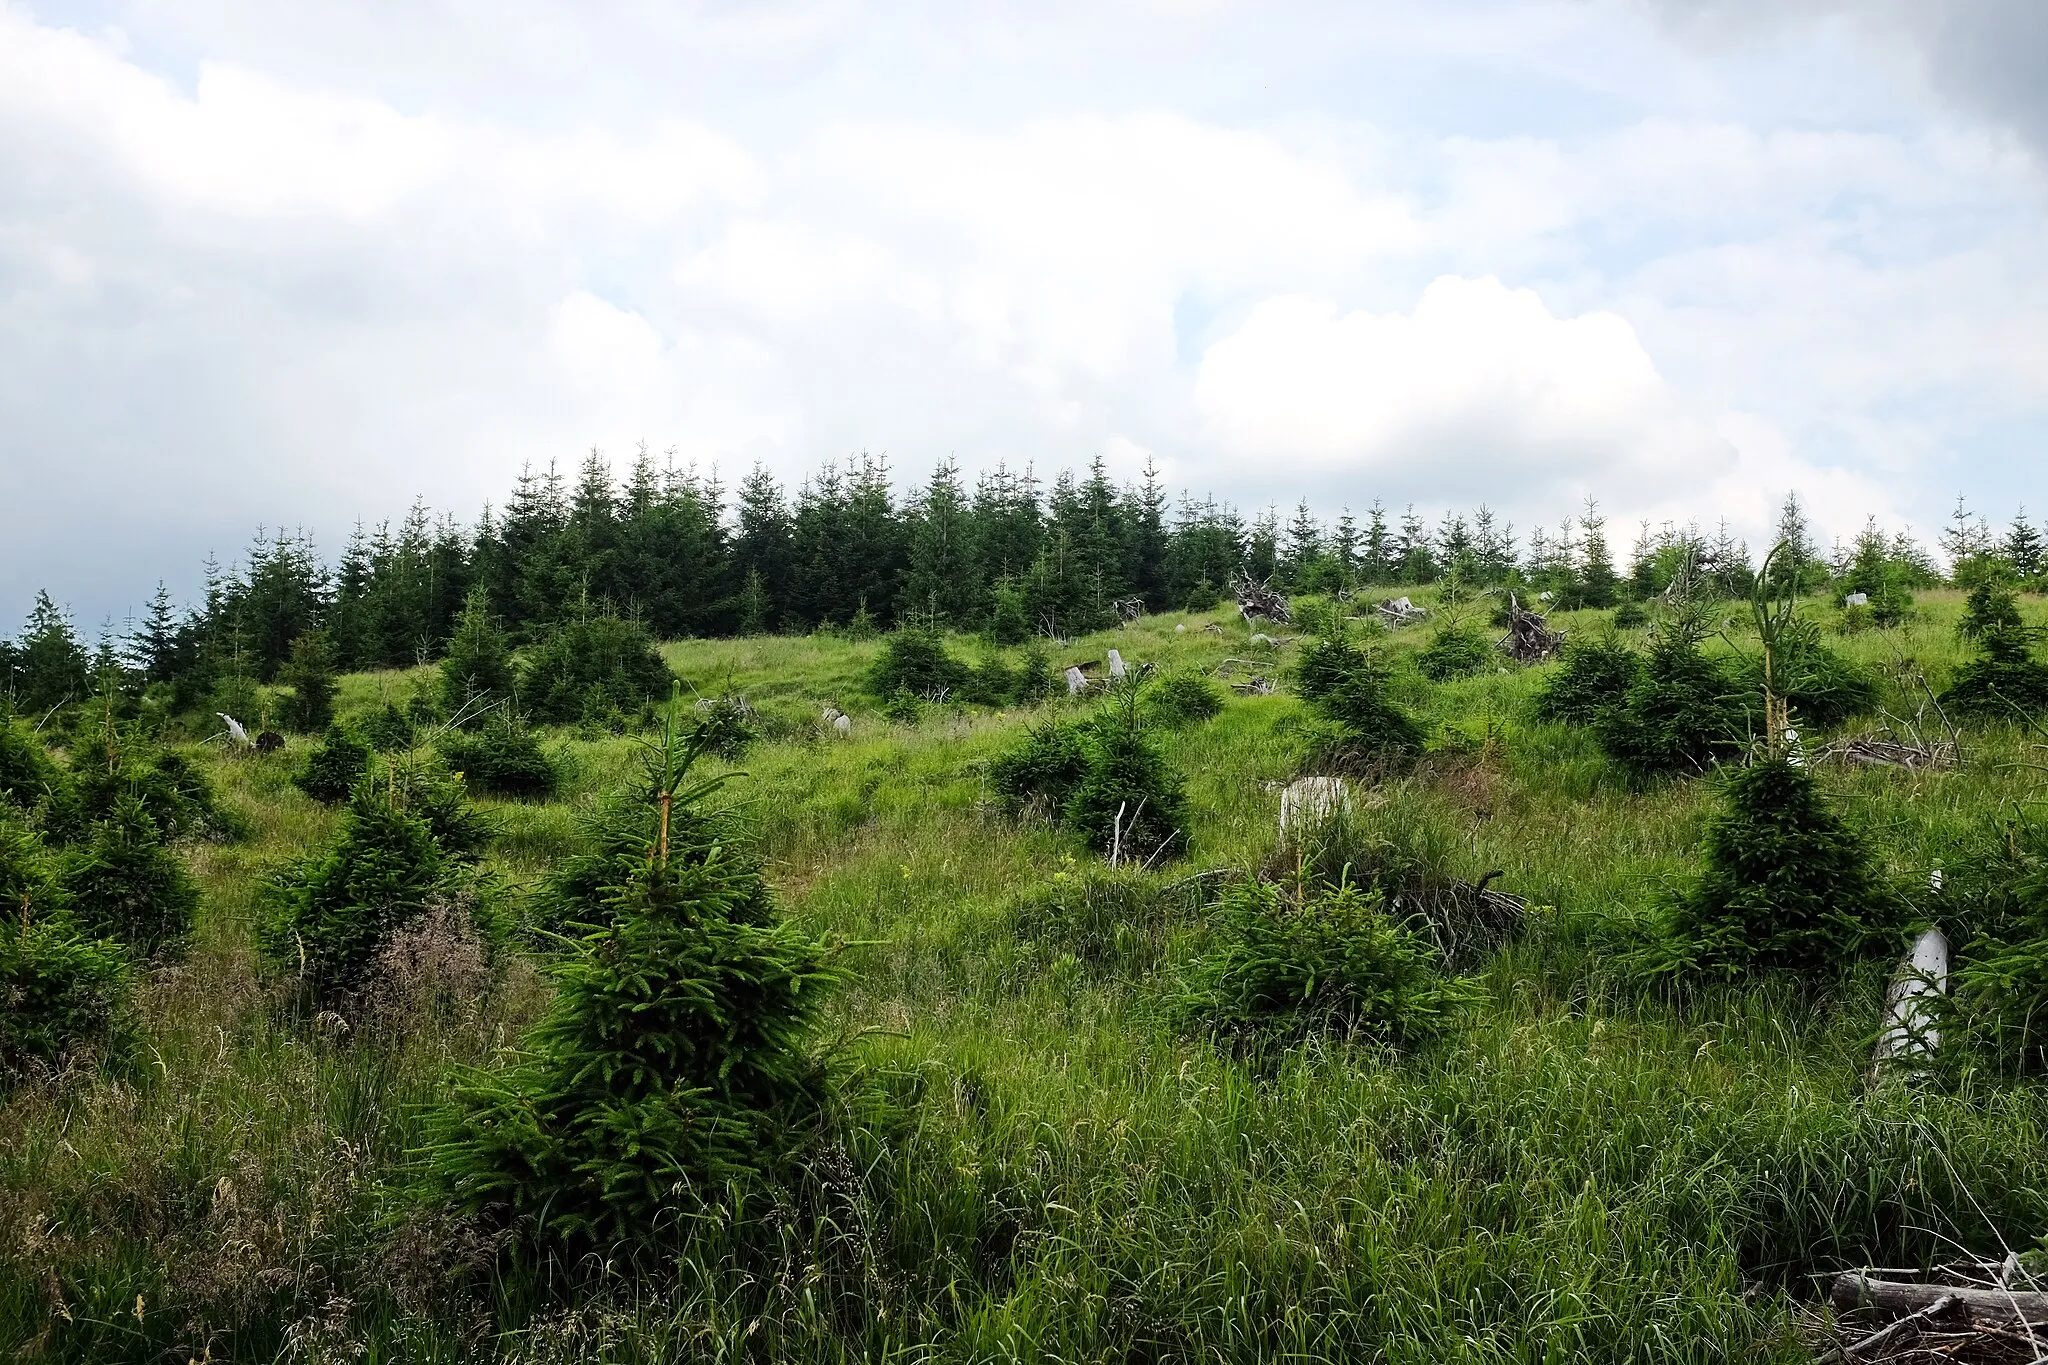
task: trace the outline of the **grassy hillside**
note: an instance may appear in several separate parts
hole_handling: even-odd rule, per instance
[[[1399,698],[1423,718],[1433,752],[1367,797],[1363,824],[1469,882],[1489,873],[1533,907],[1525,933],[1475,969],[1484,1004],[1454,1035],[1408,1056],[1321,1038],[1279,1056],[1241,1058],[1175,1031],[1162,1000],[1211,932],[1205,871],[1272,865],[1280,787],[1301,769],[1305,707],[1294,695],[1236,696],[1213,722],[1159,735],[1191,798],[1184,853],[1150,872],[1107,875],[1079,837],[997,811],[984,766],[1022,733],[1030,713],[930,707],[915,726],[885,721],[860,682],[878,644],[821,637],[676,642],[663,655],[693,694],[743,693],[768,729],[723,797],[743,807],[787,916],[839,940],[848,983],[831,1004],[840,1105],[794,1189],[675,1229],[676,1264],[632,1274],[562,1264],[503,1275],[478,1229],[403,1198],[403,1172],[453,1063],[485,1063],[537,1016],[550,988],[530,957],[465,1006],[379,1031],[297,1013],[253,950],[254,885],[265,870],[328,839],[336,817],[289,785],[295,751],[259,757],[192,749],[253,830],[246,841],[189,850],[206,898],[193,954],[146,983],[146,1045],[130,1070],[20,1088],[0,1106],[0,1346],[48,1359],[1108,1361],[1809,1360],[1802,1320],[1819,1271],[2027,1247],[2048,1230],[2048,1095],[2022,1082],[1865,1083],[1884,972],[1874,968],[1815,998],[1774,981],[1673,993],[1631,987],[1612,969],[1615,944],[1693,867],[1715,787],[1702,779],[1632,788],[1584,730],[1535,723],[1531,700],[1549,666],[1432,685],[1412,668],[1427,627],[1385,640]],[[1923,885],[2037,787],[2026,733],[1996,726],[1969,734],[1955,770],[1826,769],[1825,787],[1901,885]],[[517,893],[586,839],[578,815],[633,772],[636,736],[560,731],[547,736],[568,777],[548,804],[482,801],[502,830],[488,858]],[[1157,616],[1071,645],[1054,663],[1122,656],[1170,672],[1285,668],[1300,645],[1258,646],[1229,614]],[[1929,592],[1906,629],[1829,638],[1881,674],[1887,707],[1909,716],[1958,666],[1960,594]],[[406,700],[426,677],[386,672],[344,679],[344,716]],[[854,718],[844,741],[812,723],[828,702]],[[1604,614],[1579,612],[1553,624],[1591,632]],[[1749,647],[1735,625],[1711,649]]]

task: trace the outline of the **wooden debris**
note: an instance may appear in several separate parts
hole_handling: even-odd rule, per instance
[[[2020,1268],[2017,1255],[2009,1251],[2002,1260],[1971,1260],[1938,1266],[1922,1279],[1889,1279],[1914,1272],[1866,1269],[1838,1275],[1828,1287],[1827,1302],[1844,1318],[1809,1317],[1813,1326],[1836,1335],[1836,1344],[1824,1357],[1866,1365],[1901,1365],[1908,1361],[1946,1360],[1995,1365],[2030,1365],[2048,1355],[2048,1295]]]
[[[1378,604],[1377,613],[1382,622],[1391,628],[1398,628],[1427,619],[1429,613],[1412,602],[1406,595]]]
[[[1134,622],[1144,615],[1144,605],[1142,597],[1135,595],[1116,599],[1111,602],[1111,607],[1117,616],[1120,623],[1127,624]]]
[[[1272,695],[1276,690],[1276,685],[1269,671],[1273,666],[1270,661],[1251,660],[1239,658],[1225,658],[1214,669],[1217,678],[1228,680],[1240,668],[1247,670],[1251,677],[1228,682],[1232,689],[1242,695]]]
[[[1086,691],[1089,685],[1088,680],[1081,668],[1077,666],[1068,666],[1065,671],[1065,679],[1070,697],[1080,695]]]
[[[1242,619],[1248,623],[1257,618],[1280,624],[1292,624],[1291,607],[1286,595],[1271,588],[1269,580],[1254,582],[1247,573],[1240,571],[1235,576],[1232,585]]]
[[[1110,678],[1119,679],[1126,676],[1127,670],[1125,662],[1117,649],[1112,648],[1107,651],[1107,656]]]
[[[1563,644],[1565,634],[1550,630],[1545,616],[1522,606],[1514,594],[1510,592],[1508,600],[1508,632],[1496,644],[1518,663],[1533,664],[1552,658]]]
[[[1897,1313],[1921,1313],[1943,1298],[1951,1298],[1953,1307],[1966,1315],[1971,1325],[2023,1323],[2032,1328],[2048,1328],[2048,1293],[2015,1290],[2001,1285],[1968,1286],[1882,1280],[1864,1271],[1838,1275],[1830,1289],[1830,1301],[1840,1310],[1870,1307]]]
[[[1812,751],[1815,762],[1831,761],[1866,766],[1896,766],[1915,771],[1951,768],[1957,763],[1956,747],[1952,741],[1903,740],[1875,733],[1837,739]]]

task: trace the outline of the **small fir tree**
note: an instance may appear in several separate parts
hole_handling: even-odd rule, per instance
[[[53,603],[47,592],[39,591],[16,648],[14,690],[17,704],[25,711],[40,713],[86,696],[90,689],[89,660],[74,631],[69,617]]]
[[[1126,684],[1113,693],[1109,705],[1085,734],[1086,766],[1080,781],[1062,804],[1061,820],[1115,860],[1149,861],[1172,851],[1185,852],[1187,804],[1183,782],[1145,731],[1137,687]]]
[[[1666,970],[1693,970],[1728,976],[1755,970],[1782,970],[1813,978],[1832,977],[1872,950],[1892,946],[1902,921],[1903,906],[1877,879],[1862,841],[1828,808],[1809,769],[1778,753],[1727,773],[1721,809],[1709,825],[1704,843],[1702,876],[1670,907]]]
[[[449,768],[460,776],[469,789],[526,800],[545,800],[554,794],[560,779],[557,765],[542,748],[536,735],[508,710],[493,713],[480,728],[471,730],[447,729],[437,741],[438,752]]]
[[[2029,584],[2038,582],[2048,570],[2048,551],[2039,532],[2028,519],[2023,506],[2016,516],[2002,544],[2002,553],[2021,582]]]
[[[510,703],[513,695],[514,674],[510,641],[492,618],[487,590],[480,584],[468,593],[441,666],[441,695],[447,713],[475,725],[491,706]]]
[[[1493,646],[1469,625],[1458,623],[1440,626],[1434,632],[1430,643],[1417,653],[1417,665],[1422,674],[1433,681],[1443,682],[1476,675],[1494,665],[1497,656]]]
[[[1333,889],[1305,883],[1288,887],[1257,881],[1238,883],[1227,890],[1218,909],[1215,944],[1192,964],[1172,998],[1172,1012],[1185,1032],[1209,1035],[1243,1052],[1296,1043],[1315,1033],[1332,1033],[1361,1043],[1398,1048],[1415,1047],[1451,1029],[1483,996],[1469,984],[1445,978],[1435,949],[1387,910],[1383,893],[1344,882]]]
[[[67,856],[62,873],[65,900],[72,915],[89,936],[117,941],[141,958],[162,959],[180,952],[196,921],[199,892],[183,861],[163,844],[157,825],[140,799],[128,795],[117,802],[104,820],[97,823],[87,843]]]
[[[316,998],[329,999],[360,992],[389,936],[439,903],[479,903],[473,895],[465,897],[465,870],[436,837],[430,814],[408,809],[394,785],[385,791],[366,785],[357,789],[332,847],[279,871],[258,892],[267,914],[259,936],[265,955],[276,965],[297,975]]]
[[[333,719],[337,659],[333,643],[324,629],[303,632],[291,642],[289,656],[279,672],[277,681],[290,688],[292,694],[283,711],[283,722],[288,728],[301,733],[316,733],[324,729]]]
[[[1643,657],[1611,634],[1574,639],[1566,644],[1559,666],[1546,679],[1536,694],[1536,713],[1540,720],[1571,724],[1595,724],[1606,714],[1623,706],[1643,670]]]
[[[1601,743],[1608,755],[1637,778],[1699,773],[1741,751],[1743,704],[1738,690],[1699,646],[1705,633],[1703,616],[1696,610],[1683,610],[1660,626],[1639,674],[1630,685],[1621,705],[1606,711],[1597,721]]]
[[[1581,558],[1576,595],[1578,606],[1605,609],[1614,606],[1620,593],[1621,581],[1614,567],[1604,530],[1606,520],[1598,514],[1598,503],[1589,497],[1580,520],[1581,538]]]
[[[339,724],[330,724],[324,733],[320,744],[309,753],[304,764],[292,777],[293,784],[315,800],[332,806],[348,799],[368,772],[371,751],[369,745]]]
[[[593,720],[631,713],[668,694],[672,677],[645,629],[637,622],[606,614],[592,614],[567,622],[547,637],[535,651],[521,679],[521,693],[536,720],[558,722]]]
[[[652,1247],[677,1217],[716,1203],[732,1186],[767,1182],[811,1127],[824,1094],[822,1069],[810,1049],[818,1008],[837,979],[825,946],[772,919],[757,865],[738,845],[721,845],[696,858],[677,857],[669,839],[678,813],[692,811],[718,783],[687,784],[693,759],[671,717],[648,833],[612,864],[602,917],[551,970],[558,988],[547,1014],[531,1032],[521,1060],[500,1071],[470,1071],[438,1123],[429,1166],[444,1195],[468,1210],[500,1210],[536,1243],[627,1251]]]
[[[904,628],[889,635],[865,678],[869,693],[885,702],[904,692],[915,698],[938,699],[965,691],[972,679],[971,667],[947,653],[942,635],[933,630]]]
[[[22,921],[11,915],[0,915],[0,1032],[0,1090],[38,1071],[57,1070],[84,1053],[115,1057],[127,1051],[135,1035],[131,1010],[133,971],[119,945],[86,939],[66,918]]]

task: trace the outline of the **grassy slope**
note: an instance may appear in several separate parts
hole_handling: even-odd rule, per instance
[[[669,1289],[618,1293],[501,1336],[486,1309],[408,1287],[461,1247],[431,1228],[391,1226],[379,1183],[400,1161],[448,1060],[484,1057],[536,1010],[541,990],[525,970],[475,1018],[391,1041],[278,1022],[249,947],[255,871],[321,840],[332,818],[290,789],[278,761],[213,761],[225,790],[258,824],[250,844],[194,854],[209,897],[202,943],[190,964],[151,985],[151,1050],[136,1075],[16,1096],[0,1113],[0,1335],[80,1358],[305,1355],[451,1358],[482,1348],[530,1358],[1277,1359],[1802,1359],[1791,1303],[1810,1271],[1866,1258],[1902,1263],[2048,1232],[2048,1105],[2035,1090],[1865,1092],[1861,1077],[1879,982],[1864,980],[1816,1006],[1761,987],[1673,1004],[1617,997],[1603,985],[1593,929],[1652,904],[1657,883],[1689,868],[1709,796],[1701,783],[1629,793],[1583,735],[1526,723],[1536,673],[1506,672],[1410,693],[1432,722],[1495,738],[1475,753],[1438,758],[1387,793],[1382,818],[1425,831],[1461,875],[1504,869],[1503,884],[1548,907],[1533,935],[1486,968],[1493,1004],[1462,1038],[1405,1062],[1338,1048],[1306,1050],[1266,1077],[1162,1031],[1148,1004],[1201,932],[1188,917],[1153,925],[1139,954],[1104,963],[1017,929],[1010,906],[1087,858],[1077,841],[994,815],[976,766],[1016,735],[1023,716],[934,714],[914,730],[884,723],[857,692],[873,644],[778,638],[669,645],[670,665],[705,694],[736,688],[786,722],[833,701],[856,717],[851,742],[797,738],[758,745],[739,784],[792,917],[851,941],[847,1067],[896,1106],[888,1147],[849,1141],[828,1211],[779,1262],[699,1263]],[[1235,700],[1218,721],[1169,741],[1195,801],[1190,856],[1158,878],[1267,858],[1299,704],[1286,696]],[[1867,771],[1829,779],[1896,874],[1919,877],[2027,787],[2017,734],[1991,734],[1950,774]],[[506,875],[529,878],[577,840],[573,809],[630,769],[630,739],[562,737],[571,790],[549,806],[500,806]],[[1242,627],[1173,615],[1074,646],[1073,654],[1203,668],[1253,654]],[[1950,632],[1960,599],[1930,592],[1908,631],[1837,642],[1876,664],[1911,655],[1939,688],[1959,657]],[[388,673],[347,680],[345,710],[403,698],[415,680]]]

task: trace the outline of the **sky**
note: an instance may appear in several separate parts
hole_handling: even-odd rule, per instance
[[[1825,542],[1875,517],[1930,538],[1960,494],[1995,522],[2048,511],[2048,4],[2033,0],[1360,0],[1328,5],[1216,0],[544,4],[532,0],[0,2],[0,633],[47,587],[88,634],[137,610],[160,579],[189,599],[208,552],[232,561],[258,526],[303,528],[331,556],[356,522],[400,517],[415,497],[471,519],[529,464],[574,466],[594,447],[623,466],[641,444],[737,481],[758,461],[793,483],[824,459],[881,451],[907,487],[935,465],[1160,468],[1168,487],[1259,506],[1494,508],[1526,529],[1598,499],[1625,547],[1639,519],[1729,523],[1760,549],[1786,491],[1800,491]]]

